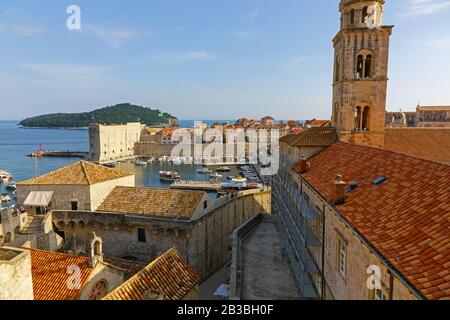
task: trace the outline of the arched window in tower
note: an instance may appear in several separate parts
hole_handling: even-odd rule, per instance
[[[339,69],[341,69],[340,64],[340,59],[339,55],[336,55],[335,62],[335,82],[341,81],[340,80],[340,74],[341,70]]]
[[[372,55],[370,54],[366,56],[365,63],[365,67],[364,74],[365,78],[370,78],[372,75]]]
[[[364,63],[364,59],[363,55],[358,55],[357,60],[356,77],[356,79],[361,79],[363,77]]]
[[[350,26],[354,26],[355,22],[355,11],[353,8],[350,13],[350,23],[349,21]]]
[[[367,6],[363,8],[362,11],[361,19],[361,23],[364,24],[366,23],[366,19],[368,15],[368,8]]]
[[[365,106],[363,111],[362,114],[362,122],[361,129],[365,131],[369,131],[369,114],[370,110],[369,106]]]
[[[356,132],[357,130],[361,130],[361,107],[357,106],[355,109],[354,120],[355,128]]]

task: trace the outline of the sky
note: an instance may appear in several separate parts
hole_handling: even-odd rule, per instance
[[[0,119],[19,119],[40,114],[60,112],[81,112],[119,103],[129,102],[167,111],[181,119],[199,120],[216,119],[258,118],[271,114],[278,119],[292,119],[331,118],[331,107],[333,50],[331,41],[339,28],[338,0],[137,0],[121,1],[99,0],[0,0]],[[388,98],[388,110],[414,110],[418,102],[422,105],[450,105],[450,0],[387,0],[384,9],[384,24],[396,26],[391,41]],[[81,30],[69,30],[66,24],[69,15],[66,11],[70,5],[78,5],[81,11]]]

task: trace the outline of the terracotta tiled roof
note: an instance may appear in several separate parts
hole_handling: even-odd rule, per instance
[[[93,269],[88,267],[88,258],[59,253],[30,249],[26,249],[31,252],[32,274],[33,291],[35,300],[73,300],[77,299],[81,289],[69,289],[67,282],[71,274],[67,271],[69,266],[78,266],[81,272],[80,279],[81,288],[85,284]]]
[[[106,296],[103,300],[142,300],[144,295],[148,292],[158,293],[162,294],[164,300],[181,300],[197,285],[200,280],[199,276],[194,272],[176,249],[172,249],[162,255],[126,282]]]
[[[104,257],[103,261],[108,264],[118,268],[124,270],[124,278],[126,281],[143,269],[146,265],[139,262],[126,260],[117,258],[109,257]]]
[[[310,159],[311,168],[303,177],[328,200],[332,197],[332,182],[338,172],[342,175],[345,182],[358,182],[358,188],[346,194],[346,203],[336,206],[344,217],[418,290],[428,299],[450,299],[450,166],[434,162],[419,159],[388,151],[339,142]],[[389,179],[376,187],[371,182],[379,176],[384,176]]]
[[[385,129],[385,142],[384,149],[424,159],[447,163],[450,164],[450,128],[400,128],[396,129]]]
[[[80,161],[75,163],[35,178],[18,183],[18,185],[90,185],[106,181],[120,178],[133,175],[132,174],[123,172],[103,166],[84,161]]]
[[[326,128],[322,127],[315,127],[309,129],[302,133],[298,134],[290,134],[280,138],[280,142],[286,143],[291,146],[302,147],[325,147],[331,145],[337,141],[337,136],[335,128],[329,127]]]
[[[417,109],[419,111],[450,111],[450,106],[418,106]]]
[[[96,211],[109,212],[126,213],[133,214],[170,217],[183,217],[190,218],[194,214],[205,194],[204,192],[166,189],[143,188],[133,187],[123,187],[119,186],[112,191],[99,207]]]

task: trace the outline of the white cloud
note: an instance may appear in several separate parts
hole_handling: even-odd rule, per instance
[[[245,31],[239,31],[232,33],[232,36],[240,39],[245,39],[250,37],[250,33]]]
[[[100,39],[106,43],[114,49],[119,49],[125,42],[130,41],[134,38],[138,36],[139,32],[131,30],[112,29],[108,29],[90,25],[86,25],[88,26],[83,26],[82,31],[89,32]]]
[[[40,34],[46,31],[44,28],[34,26],[16,25],[1,25],[0,23],[0,35],[10,36],[29,37],[36,36],[34,35]]]
[[[157,60],[176,61],[180,62],[195,61],[207,61],[222,60],[222,58],[212,54],[205,51],[189,51],[191,52],[179,53],[175,53],[159,52],[155,53],[151,56],[151,60]]]
[[[328,58],[320,56],[302,56],[304,57],[300,57],[293,59],[292,64],[295,67],[307,62],[312,61],[324,61]]]
[[[436,14],[445,10],[450,9],[450,0],[407,0],[402,6],[404,10],[397,15],[403,16],[414,17],[424,15]]]
[[[450,49],[450,37],[444,37],[440,38],[433,38],[426,40],[419,40],[421,41],[415,40],[410,43],[414,46],[422,47],[426,47],[438,49]]]
[[[65,64],[49,63],[48,64],[42,63],[25,63],[18,65],[21,69],[26,71],[30,71],[35,74],[42,77],[53,80],[57,79],[63,82],[83,81],[95,79],[102,78],[106,77],[108,69],[102,66],[88,65]]]

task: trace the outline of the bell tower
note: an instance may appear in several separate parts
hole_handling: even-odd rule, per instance
[[[334,50],[333,101],[332,123],[336,127],[340,140],[352,143],[366,145],[374,147],[383,148],[384,144],[384,135],[388,72],[389,39],[392,33],[393,26],[382,26],[382,19],[384,0],[341,0],[340,6],[341,20],[340,30],[333,40]]]

